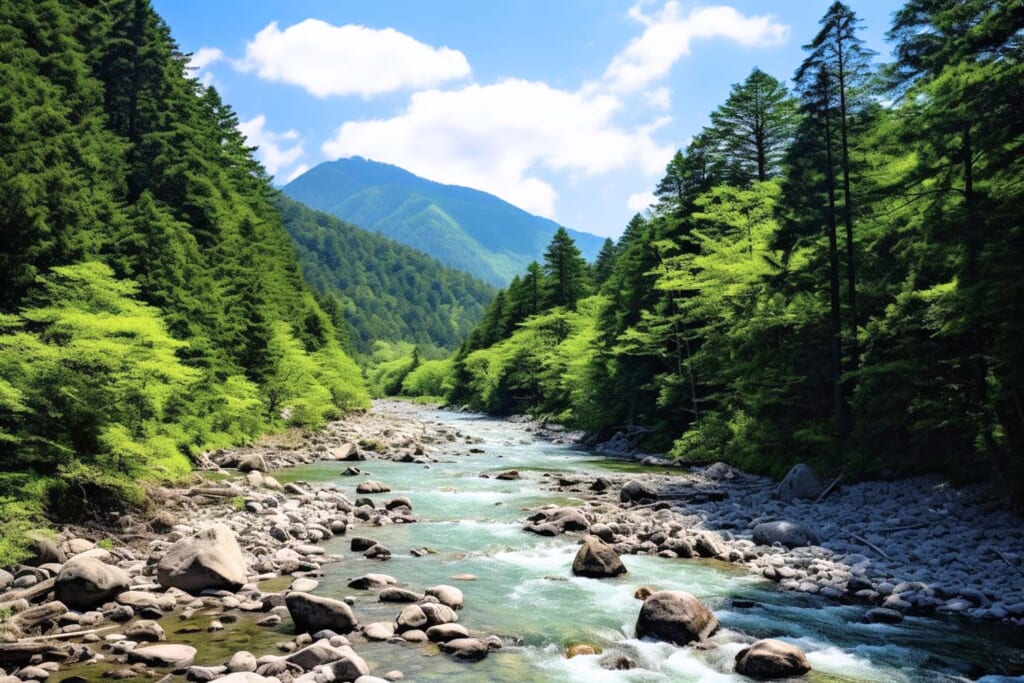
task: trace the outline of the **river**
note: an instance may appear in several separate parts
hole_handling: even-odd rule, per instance
[[[466,664],[439,654],[431,645],[370,643],[357,646],[377,676],[396,668],[415,681],[540,681],[561,682],[720,681],[749,680],[731,673],[732,662],[745,637],[778,637],[804,649],[814,669],[806,680],[903,682],[964,681],[989,673],[1024,669],[1020,632],[959,621],[909,617],[899,625],[865,624],[862,607],[840,605],[775,589],[773,584],[723,563],[707,560],[673,560],[650,556],[625,556],[628,574],[611,580],[573,577],[570,570],[578,538],[571,536],[548,538],[526,533],[520,528],[527,508],[548,503],[570,504],[574,501],[542,487],[545,472],[592,472],[614,464],[584,452],[542,441],[516,423],[473,415],[424,410],[422,419],[450,424],[479,441],[482,452],[471,457],[452,456],[430,465],[379,460],[363,462],[361,468],[393,489],[377,499],[407,496],[413,501],[417,524],[365,528],[349,532],[371,537],[395,553],[389,562],[370,561],[350,552],[346,536],[325,542],[326,551],[346,555],[343,561],[327,565],[317,594],[334,597],[352,595],[361,622],[392,621],[399,607],[375,602],[371,594],[347,588],[348,579],[370,572],[385,572],[415,591],[440,583],[455,584],[466,594],[459,621],[471,630],[501,635],[508,644],[480,663]],[[637,640],[633,634],[640,603],[632,595],[639,585],[692,592],[712,608],[724,627],[713,639],[718,647],[705,651]],[[326,462],[281,472],[281,480],[336,481],[350,493],[359,479],[338,477],[345,464]],[[608,654],[629,656],[638,666],[630,670],[606,670],[599,662]],[[602,647],[605,654],[564,658],[566,646],[579,642]],[[523,477],[512,482],[479,475],[516,468]],[[459,573],[476,575],[473,581],[453,580]],[[426,548],[430,552],[416,558],[409,550]]]

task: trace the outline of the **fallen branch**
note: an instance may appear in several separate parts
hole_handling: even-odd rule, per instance
[[[885,528],[879,530],[880,533],[889,533],[907,530],[922,528],[930,526],[930,523],[925,522],[923,523],[918,523],[898,526]]]
[[[817,503],[824,499],[836,486],[845,475],[845,470],[840,473],[824,491],[816,498],[814,502]]]
[[[117,624],[88,630],[62,633],[47,635],[24,638],[18,640],[23,643],[74,638],[107,631],[120,627]]]
[[[1016,570],[1024,572],[1024,570],[1018,565],[1011,562],[1007,556],[1001,551],[995,548],[991,549],[1008,565]]]
[[[194,488],[186,492],[185,495],[191,497],[199,496],[220,497],[226,497],[230,498],[242,495],[242,491],[237,489],[227,488]]]
[[[52,590],[55,584],[55,578],[49,578],[25,589],[10,591],[0,595],[0,603],[13,602],[22,599],[28,600],[30,602],[35,598]]]
[[[891,559],[885,552],[876,545],[872,543],[866,539],[858,535],[854,534],[851,536],[855,540],[867,546],[875,551],[885,559],[887,560]]]

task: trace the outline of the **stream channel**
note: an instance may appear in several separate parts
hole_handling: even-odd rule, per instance
[[[522,531],[523,509],[549,503],[572,504],[574,500],[543,489],[543,473],[622,471],[622,464],[538,439],[517,423],[466,414],[423,410],[422,419],[446,423],[481,441],[482,454],[444,458],[432,465],[377,460],[360,463],[372,477],[393,489],[374,498],[410,497],[418,524],[353,529],[350,534],[369,536],[394,552],[392,559],[383,563],[350,553],[346,536],[325,542],[327,552],[346,556],[343,561],[326,565],[317,594],[330,597],[354,596],[356,613],[363,623],[393,620],[400,606],[376,603],[370,593],[347,588],[348,579],[371,572],[390,574],[403,586],[419,591],[436,584],[456,584],[466,595],[459,622],[471,630],[500,635],[508,644],[479,663],[462,663],[439,653],[433,645],[361,643],[356,647],[377,676],[397,668],[413,681],[579,681],[589,683],[631,681],[749,681],[732,673],[732,663],[745,638],[779,637],[805,650],[814,670],[803,680],[904,682],[967,681],[986,673],[1013,672],[1023,667],[1020,631],[953,620],[909,617],[899,625],[865,624],[863,607],[839,605],[775,589],[773,584],[727,564],[710,560],[677,560],[648,556],[623,556],[629,574],[613,579],[577,578],[570,573],[578,536],[542,537]],[[723,626],[708,651],[637,640],[633,628],[641,605],[632,595],[639,585],[689,591],[710,605]],[[285,481],[334,481],[350,493],[358,479],[338,477],[345,463],[325,462],[278,472]],[[633,670],[606,670],[599,662],[604,656],[624,654],[638,665]],[[564,658],[566,646],[579,642],[600,646],[605,654]],[[518,469],[523,478],[512,482],[479,476],[509,469]],[[428,547],[432,553],[414,558],[409,550]],[[477,575],[474,581],[452,580],[459,573]]]

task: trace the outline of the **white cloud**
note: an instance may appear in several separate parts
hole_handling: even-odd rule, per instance
[[[379,30],[353,24],[338,26],[316,19],[307,19],[281,31],[275,21],[260,31],[246,47],[246,56],[236,66],[244,71],[255,71],[261,79],[298,85],[316,97],[357,94],[367,97],[407,88],[429,88],[450,80],[466,78],[472,72],[464,53],[447,47],[435,48],[391,28]]]
[[[642,212],[657,201],[655,195],[651,192],[639,192],[631,194],[627,200],[626,206],[631,211],[638,212]]]
[[[203,69],[215,63],[225,59],[225,54],[219,48],[211,47],[202,47],[193,54],[189,61],[189,66],[198,69]]]
[[[648,105],[653,108],[665,110],[671,109],[671,92],[669,88],[665,87],[659,87],[654,90],[645,92],[644,99]]]
[[[261,114],[247,121],[239,123],[238,127],[250,144],[258,147],[255,155],[264,166],[270,175],[275,176],[281,171],[285,170],[301,158],[304,152],[303,145],[296,131],[290,130],[283,133],[276,133],[266,129],[266,117]],[[293,177],[294,171],[289,176],[289,180]]]
[[[417,174],[445,183],[465,185],[491,192],[531,212],[554,218],[557,192],[537,174],[543,170],[591,176],[634,167],[647,175],[659,172],[674,149],[657,144],[650,135],[668,119],[631,130],[615,125],[613,118],[623,105],[617,97],[584,88],[576,92],[560,90],[541,82],[509,79],[485,86],[475,84],[453,91],[429,90],[413,94],[406,110],[393,118],[346,122],[321,148],[328,158],[358,155],[401,166]]]
[[[776,21],[771,15],[745,16],[730,6],[697,7],[684,16],[678,2],[671,0],[654,16],[644,14],[640,6],[633,7],[628,14],[646,27],[643,33],[631,41],[624,50],[613,58],[605,73],[605,78],[614,90],[622,92],[638,91],[667,74],[677,61],[690,53],[691,42],[696,39],[726,38],[747,47],[780,45],[789,37],[789,27]]]
[[[286,176],[285,180],[285,184],[290,183],[290,182],[306,172],[310,169],[310,165],[306,163],[302,163],[297,166]]]

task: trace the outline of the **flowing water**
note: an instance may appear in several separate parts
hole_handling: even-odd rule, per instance
[[[464,433],[482,439],[483,454],[448,457],[433,465],[368,460],[362,468],[393,490],[373,497],[384,500],[401,495],[410,496],[419,523],[360,529],[351,532],[378,540],[395,554],[385,564],[351,554],[345,536],[326,542],[327,551],[346,555],[344,562],[326,565],[318,595],[356,597],[356,611],[362,622],[392,621],[401,606],[376,603],[372,593],[347,589],[347,580],[367,572],[384,572],[415,591],[441,583],[457,585],[466,595],[459,621],[471,630],[499,634],[510,644],[481,662],[466,665],[438,653],[435,646],[386,643],[360,644],[357,648],[377,675],[396,668],[415,681],[551,681],[612,682],[748,680],[731,673],[732,661],[741,647],[739,635],[782,638],[804,649],[814,669],[807,680],[908,682],[974,679],[982,673],[1021,673],[1024,668],[1024,642],[1019,631],[983,627],[958,621],[910,617],[896,626],[863,623],[864,608],[838,605],[773,589],[773,585],[729,565],[712,561],[674,560],[645,556],[624,556],[628,575],[602,580],[573,577],[570,570],[576,547],[574,537],[543,538],[520,530],[525,508],[547,503],[570,504],[574,501],[542,489],[544,472],[594,472],[607,464],[589,454],[540,441],[514,423],[464,414],[424,411],[423,418],[455,425]],[[712,607],[724,627],[714,639],[719,647],[706,651],[636,640],[633,627],[641,604],[632,595],[638,585],[690,591]],[[343,463],[321,463],[281,473],[284,480],[336,481],[351,495],[359,478],[339,476]],[[602,657],[623,654],[639,665],[633,670],[613,671],[600,667]],[[563,652],[571,643],[588,643],[604,649],[603,655],[564,658]],[[514,482],[479,476],[517,468],[523,478]],[[476,574],[476,581],[452,580],[456,574]],[[413,557],[409,550],[430,548],[428,555]]]

